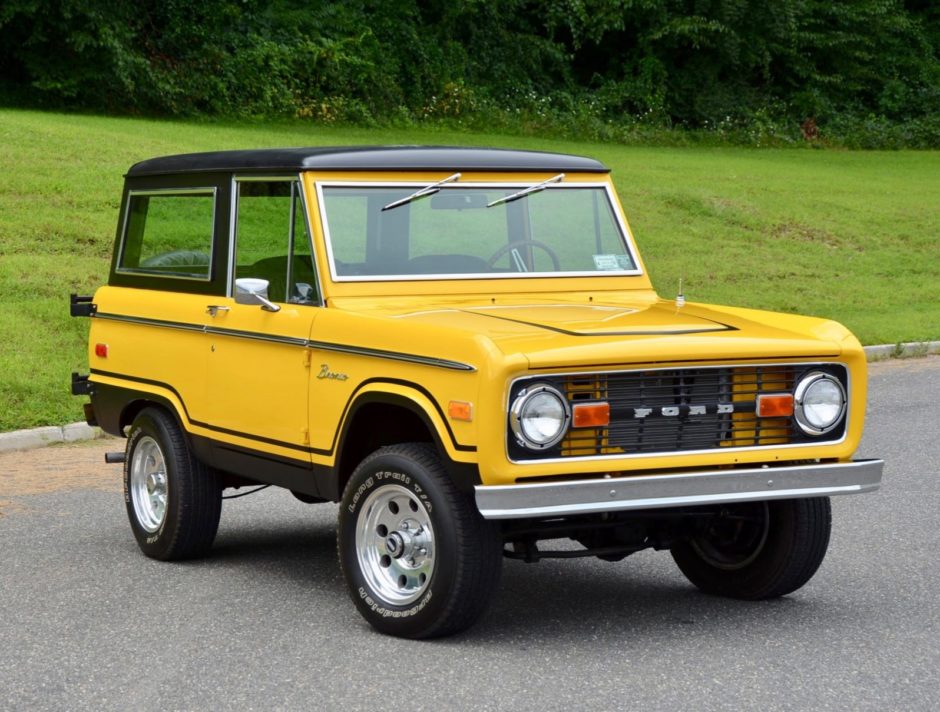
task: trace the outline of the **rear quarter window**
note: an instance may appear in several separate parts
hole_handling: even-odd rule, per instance
[[[174,191],[148,192],[131,192],[129,196],[121,251],[117,266],[117,272],[209,281],[211,273],[213,232],[216,196],[214,188]]]

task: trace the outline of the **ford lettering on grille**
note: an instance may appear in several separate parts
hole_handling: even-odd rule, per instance
[[[704,416],[710,413],[726,414],[734,412],[734,403],[720,403],[713,406],[702,405],[670,406],[663,407],[657,410],[650,408],[633,408],[633,418],[645,418],[658,415],[667,417],[690,416]]]

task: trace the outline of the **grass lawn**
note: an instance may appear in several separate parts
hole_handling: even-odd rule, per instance
[[[321,126],[163,122],[0,110],[0,399],[0,431],[81,420],[80,399],[69,395],[69,372],[87,370],[84,347],[87,321],[68,317],[68,293],[91,293],[106,277],[119,204],[123,173],[135,161],[163,154],[219,149],[307,145],[412,143],[504,146],[576,153],[600,158],[613,169],[615,182],[655,286],[665,296],[674,296],[681,275],[687,299],[826,316],[847,324],[866,344],[940,339],[940,152],[866,152],[713,148],[642,148],[423,129],[393,130],[342,129]]]

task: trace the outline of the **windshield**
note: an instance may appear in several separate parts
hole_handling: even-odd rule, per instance
[[[500,201],[529,186],[522,184],[491,186],[447,184],[425,199],[402,202],[395,208],[382,209],[415,195],[415,185],[354,185],[348,184],[319,184],[320,203],[334,279],[350,281],[385,279],[485,278],[639,273],[606,187],[558,183],[515,200]]]

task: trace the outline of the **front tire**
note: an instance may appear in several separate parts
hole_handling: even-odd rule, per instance
[[[810,580],[820,566],[827,550],[831,532],[831,510],[829,498],[809,498],[766,502],[745,503],[723,507],[702,532],[674,544],[671,553],[680,569],[690,582],[706,593],[741,599],[758,600],[779,597],[797,590]]]
[[[483,519],[466,496],[451,482],[436,450],[426,443],[409,443],[380,448],[362,461],[346,485],[339,515],[338,554],[350,595],[362,616],[378,631],[403,638],[430,638],[452,634],[471,626],[485,611],[497,586],[502,560],[502,542],[498,526]]]
[[[183,433],[174,418],[161,408],[145,408],[135,419],[128,436],[124,469],[124,489],[127,514],[136,540],[142,552],[153,559],[172,560],[198,557],[206,553],[213,543],[220,519],[222,489],[217,473],[196,459],[189,449]]]

